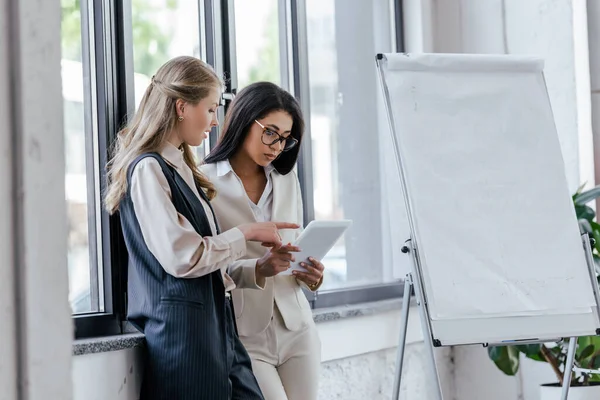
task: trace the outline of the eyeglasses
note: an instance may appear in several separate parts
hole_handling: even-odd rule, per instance
[[[274,130],[264,126],[256,120],[254,121],[264,130],[261,136],[261,140],[263,144],[270,146],[274,145],[279,142],[283,143],[283,151],[287,151],[293,148],[298,144],[298,140],[294,138],[290,135],[286,137],[282,136]]]

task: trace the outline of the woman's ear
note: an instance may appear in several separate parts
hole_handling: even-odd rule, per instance
[[[176,112],[178,117],[183,117],[185,106],[186,102],[181,99],[177,99],[175,104]]]

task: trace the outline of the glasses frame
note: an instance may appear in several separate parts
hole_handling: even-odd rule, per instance
[[[283,152],[288,151],[295,147],[298,143],[297,139],[291,136],[291,134],[286,137],[284,137],[277,132],[273,128],[266,127],[257,120],[254,121],[263,129],[263,133],[261,135],[261,142],[266,145],[270,146],[274,145],[279,142],[284,142]],[[266,143],[264,139],[264,132],[269,131],[278,136],[272,143]],[[288,139],[292,141],[290,147],[286,148],[285,143]]]

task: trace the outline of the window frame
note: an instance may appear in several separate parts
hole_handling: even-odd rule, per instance
[[[81,0],[83,57],[88,57],[96,73],[88,75],[90,85],[95,87],[94,99],[96,107],[95,114],[97,130],[91,130],[97,135],[98,151],[97,166],[100,177],[100,193],[104,193],[106,186],[106,171],[104,167],[110,156],[110,147],[133,104],[133,93],[132,86],[133,81],[132,54],[127,54],[126,44],[131,42],[131,36],[126,32],[131,32],[131,0],[116,2],[105,0],[95,1]],[[104,302],[104,311],[73,315],[76,339],[122,334],[126,317],[126,272],[121,266],[126,264],[127,253],[121,231],[119,215],[110,216],[101,206],[100,217],[100,229],[102,240],[102,251],[98,258],[89,260],[91,264],[101,260],[103,266],[101,279]],[[129,70],[131,79],[127,77]]]

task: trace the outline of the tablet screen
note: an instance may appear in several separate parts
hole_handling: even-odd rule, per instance
[[[301,262],[307,262],[308,257],[312,257],[318,260],[322,260],[325,256],[342,236],[347,229],[352,224],[352,220],[340,220],[332,221],[316,220],[309,223],[305,229],[293,244],[300,247],[301,251],[294,254],[296,261],[291,263],[291,267],[286,271],[279,274],[282,275],[287,275],[291,274],[293,270],[306,271],[298,264]]]

